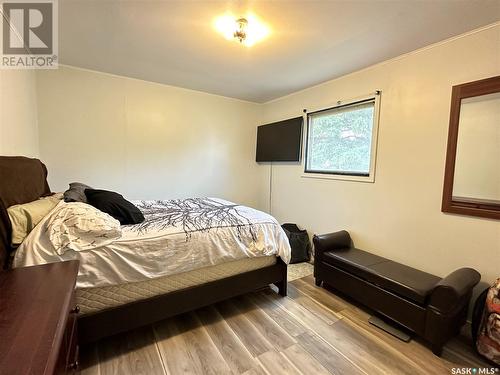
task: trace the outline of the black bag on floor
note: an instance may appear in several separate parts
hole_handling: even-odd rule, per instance
[[[306,230],[300,230],[296,224],[288,223],[284,223],[282,227],[288,237],[291,248],[291,264],[296,263],[304,262],[310,260],[311,246],[310,240]]]

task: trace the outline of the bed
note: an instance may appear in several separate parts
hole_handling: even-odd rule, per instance
[[[56,214],[64,209],[62,202],[38,224],[14,253],[11,248],[11,224],[6,209],[12,205],[27,203],[50,194],[45,166],[40,160],[21,157],[0,157],[0,267],[27,266],[76,259],[80,260],[80,270],[77,282],[76,298],[81,312],[78,320],[80,342],[84,343],[148,324],[272,284],[276,285],[280,295],[286,296],[287,263],[290,256],[289,245],[276,220],[267,214],[217,198],[194,198],[186,200],[133,202],[145,213],[145,223],[124,227],[121,238],[89,251],[56,253],[45,243],[48,229]]]

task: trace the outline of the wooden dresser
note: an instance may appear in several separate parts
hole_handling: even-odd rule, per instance
[[[68,261],[3,271],[0,274],[0,374],[64,374],[76,372],[78,365],[78,347],[76,318],[79,310],[74,301],[74,291],[78,269],[78,261]]]

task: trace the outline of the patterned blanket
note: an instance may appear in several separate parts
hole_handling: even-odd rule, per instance
[[[145,234],[151,231],[160,231],[172,227],[182,228],[186,236],[186,240],[190,239],[192,233],[198,231],[205,232],[222,227],[236,227],[239,239],[245,235],[251,236],[252,240],[256,241],[256,233],[255,226],[251,219],[242,211],[237,209],[240,205],[226,201],[218,200],[211,198],[190,198],[188,199],[144,201],[134,201],[135,205],[139,208],[145,217],[145,221],[141,223],[130,227],[130,230],[137,232],[139,234]]]

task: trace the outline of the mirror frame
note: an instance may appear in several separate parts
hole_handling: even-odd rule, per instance
[[[490,78],[453,86],[452,91],[450,114],[448,139],[442,202],[442,212],[481,217],[500,220],[500,204],[483,202],[479,200],[470,199],[458,200],[453,200],[453,188],[458,135],[461,103],[462,99],[496,93],[500,92],[500,76],[496,76]]]

